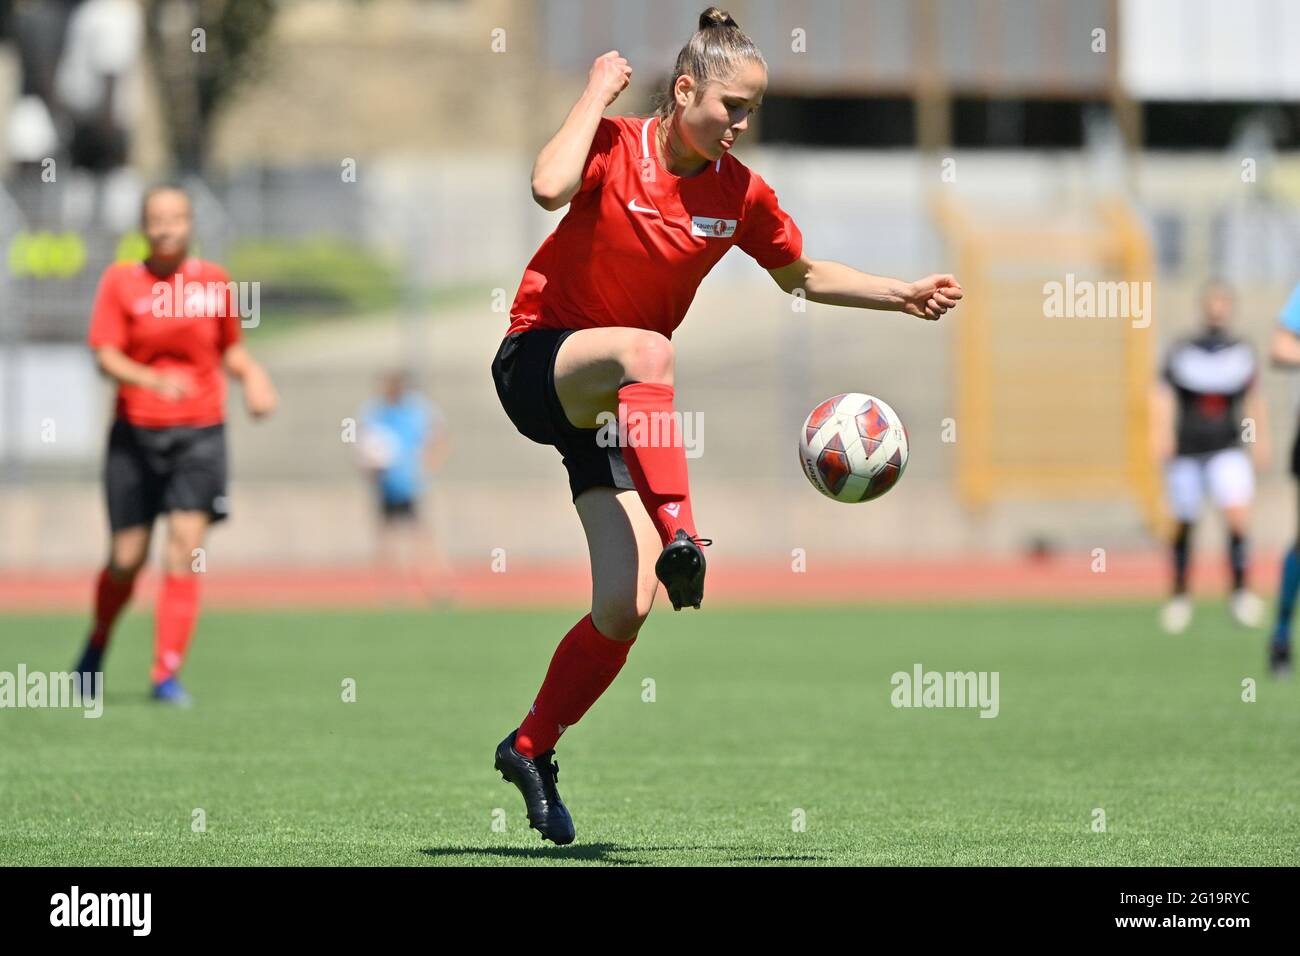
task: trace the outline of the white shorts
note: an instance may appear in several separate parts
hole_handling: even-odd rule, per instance
[[[1165,474],[1167,495],[1174,515],[1181,522],[1192,522],[1198,517],[1202,498],[1206,490],[1220,508],[1236,507],[1249,504],[1254,495],[1254,475],[1252,465],[1246,452],[1240,448],[1230,448],[1204,456],[1178,456],[1166,465]]]

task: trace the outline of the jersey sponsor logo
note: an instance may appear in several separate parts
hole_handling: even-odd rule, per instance
[[[698,216],[692,216],[692,235],[710,238],[728,238],[734,235],[738,220]]]
[[[1229,404],[1228,395],[1205,394],[1198,396],[1196,403],[1197,411],[1206,418],[1218,418],[1226,414]]]
[[[634,212],[651,213],[657,213],[657,209],[638,206],[636,200],[633,199],[628,202],[628,208]]]

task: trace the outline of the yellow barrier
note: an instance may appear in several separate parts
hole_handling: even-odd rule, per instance
[[[1121,199],[1106,200],[1054,227],[1039,220],[1017,222],[1003,210],[980,214],[944,196],[934,203],[934,215],[954,254],[954,270],[967,291],[954,328],[954,373],[957,417],[957,489],[963,503],[974,510],[1008,497],[1075,499],[1116,495],[1133,499],[1153,532],[1163,535],[1168,529],[1157,467],[1150,454],[1148,395],[1154,369],[1153,260],[1149,238],[1135,211]]]

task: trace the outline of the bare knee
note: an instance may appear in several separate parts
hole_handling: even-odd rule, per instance
[[[110,560],[107,566],[108,574],[119,583],[124,583],[134,580],[144,566],[144,557],[125,559],[120,558],[115,555]]]
[[[134,579],[144,566],[148,555],[148,539],[142,541],[134,540],[115,542],[111,548],[107,569],[110,575],[119,582],[125,582]]]
[[[203,535],[201,531],[187,528],[174,528],[168,536],[164,563],[167,572],[171,574],[181,574],[194,569],[194,561],[200,557],[203,544]]]
[[[167,572],[171,574],[180,574],[191,570],[194,560],[198,557],[197,553],[201,547],[201,541],[197,542],[180,537],[170,539],[168,543],[165,564]]]
[[[646,330],[637,330],[637,334],[632,335],[622,358],[625,378],[630,381],[672,384],[674,368],[674,352],[671,342],[660,333]]]
[[[647,617],[650,609],[648,603],[624,601],[616,602],[599,603],[592,609],[592,622],[600,633],[613,640],[627,641],[637,636]]]
[[[1249,508],[1245,506],[1235,506],[1224,509],[1227,526],[1233,534],[1244,535],[1248,529],[1250,522]]]

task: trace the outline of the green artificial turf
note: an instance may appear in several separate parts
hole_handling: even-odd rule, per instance
[[[519,795],[492,770],[493,749],[527,709],[556,643],[581,612],[205,612],[183,677],[197,702],[188,712],[157,705],[146,696],[152,617],[137,610],[123,618],[108,664],[104,714],[95,720],[70,710],[0,710],[0,864],[544,865],[549,864],[1300,864],[1300,687],[1268,678],[1262,635],[1231,628],[1221,606],[1203,605],[1189,634],[1174,638],[1156,631],[1153,606],[1105,606],[876,607],[655,610],[615,685],[559,744],[560,789],[577,822],[578,842],[558,849],[527,828]],[[999,672],[999,714],[990,720],[973,709],[898,709],[891,705],[891,675],[920,663],[926,670]],[[0,671],[65,669],[74,661],[85,622],[77,616],[0,616]],[[1257,701],[1242,702],[1243,678],[1257,681]],[[343,682],[356,681],[356,702],[343,702]],[[1106,832],[1093,832],[1096,808],[1105,812]],[[196,808],[206,816],[206,832],[192,829]]]

